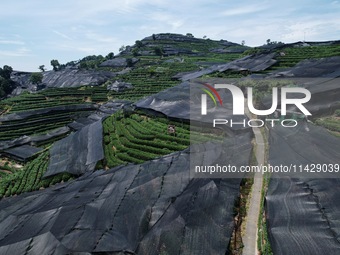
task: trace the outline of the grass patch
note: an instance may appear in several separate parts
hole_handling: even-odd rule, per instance
[[[339,136],[340,132],[340,117],[338,116],[340,113],[340,111],[338,110],[336,111],[335,111],[334,115],[317,119],[315,121],[316,124],[323,127],[327,129],[337,136]]]

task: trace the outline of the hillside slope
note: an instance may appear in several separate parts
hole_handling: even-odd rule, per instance
[[[223,40],[217,41],[167,33],[151,35],[124,49],[119,55],[108,58],[89,56],[80,61],[71,61],[58,71],[44,72],[43,84],[37,86],[29,82],[30,73],[13,72],[11,77],[17,84],[16,95],[0,101],[0,254],[64,254],[79,252],[90,254],[102,253],[119,254],[237,254],[231,242],[240,201],[241,179],[217,178],[194,179],[189,172],[189,147],[193,141],[204,144],[206,155],[220,154],[218,139],[229,146],[223,158],[225,163],[250,165],[252,152],[252,132],[250,128],[226,128],[216,133],[203,128],[204,120],[189,115],[192,104],[190,92],[193,88],[201,93],[202,84],[231,82],[243,89],[249,86],[253,87],[258,106],[270,107],[269,97],[273,86],[298,85],[310,89],[313,97],[308,106],[313,115],[310,121],[330,129],[332,133],[309,122],[303,123],[304,129],[297,132],[270,128],[269,161],[274,164],[281,152],[287,157],[280,157],[288,163],[294,159],[292,153],[283,153],[280,149],[283,143],[276,144],[274,135],[285,136],[299,142],[288,150],[294,151],[294,146],[305,149],[320,145],[317,134],[333,141],[335,149],[340,142],[333,134],[340,133],[337,111],[340,107],[338,78],[340,74],[340,45],[338,41],[321,43],[309,42],[274,45],[252,48]],[[268,221],[268,231],[274,254],[281,254],[285,248],[276,244],[285,242],[291,229],[283,227],[296,220],[294,212],[275,210],[282,199],[284,185],[322,187],[324,192],[312,192],[311,197],[315,203],[314,210],[318,205],[317,201],[337,201],[339,196],[330,189],[324,189],[325,182],[307,179],[297,183],[288,179],[280,187],[274,181],[270,184],[265,208]],[[340,249],[336,239],[326,231],[318,240],[310,238],[301,245],[293,240],[289,245],[295,254],[306,254],[310,247],[319,246],[322,251],[323,239],[332,238],[330,250]],[[336,227],[334,210],[331,202],[322,204],[320,211],[305,210],[306,218],[326,216],[331,229]],[[220,93],[226,110],[231,113],[233,105],[230,94]],[[303,196],[295,198],[290,192],[285,198],[287,204],[304,204]],[[309,222],[303,221],[294,231],[295,236],[303,235]],[[323,142],[321,148],[311,154],[314,159],[328,151]],[[337,150],[326,159],[337,164],[340,156]],[[314,229],[324,228],[326,222],[320,220]],[[175,135],[168,130],[171,126],[176,128]],[[286,213],[279,223],[277,219],[281,214]],[[201,155],[202,162],[210,157]],[[262,240],[264,245],[269,245],[269,240]],[[303,140],[298,132],[303,132]],[[289,108],[292,113],[297,109]]]

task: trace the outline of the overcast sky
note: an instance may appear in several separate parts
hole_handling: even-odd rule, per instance
[[[217,40],[223,39],[238,43],[244,40],[248,46],[258,46],[264,44],[269,37],[272,41],[294,42],[304,40],[311,41],[340,40],[340,2],[331,0],[278,0],[274,1],[194,0],[62,0],[55,1],[37,0],[22,1],[16,0],[7,1],[1,0],[0,5],[0,67],[6,64],[12,66],[15,70],[38,71],[38,66],[43,64],[50,70],[50,59],[58,59],[61,64],[73,60],[77,60],[89,55],[106,55],[110,52],[118,53],[120,45],[132,45],[136,40],[140,40],[155,33],[167,32],[184,34],[191,33],[196,37],[202,38],[204,36]]]

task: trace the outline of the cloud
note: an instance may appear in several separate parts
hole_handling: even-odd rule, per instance
[[[45,45],[47,51],[55,51],[57,56],[59,55],[68,56],[67,61],[79,59],[84,57],[87,55],[93,55],[106,54],[117,49],[121,44],[120,40],[114,37],[110,36],[105,33],[101,33],[86,29],[82,27],[78,27],[71,29],[75,33],[72,35],[74,38],[74,40],[57,40],[51,41]]]
[[[151,13],[150,13],[147,18],[153,22],[157,22],[157,27],[163,27],[163,29],[167,29],[173,31],[178,29],[182,26],[183,26],[185,22],[184,18],[181,18],[176,15],[170,14],[163,11],[158,11]]]
[[[21,41],[13,40],[1,40],[0,38],[0,44],[4,44],[17,45],[25,45],[25,43]]]
[[[16,57],[31,56],[31,50],[30,50],[25,47],[23,47],[13,50],[0,50],[0,56],[7,57]]]
[[[114,37],[111,37],[107,35],[103,34],[101,34],[91,31],[89,31],[85,33],[85,37],[90,40],[95,42],[104,43],[116,43],[117,41],[118,40]]]
[[[248,14],[252,14],[263,11],[268,9],[268,6],[266,6],[258,4],[259,5],[242,6],[226,10],[226,11],[221,12],[221,15],[224,16],[236,16]]]
[[[58,35],[63,38],[70,40],[74,40],[72,38],[67,35],[56,30],[53,30],[53,34],[54,33]]]
[[[307,41],[333,40],[339,40],[338,36],[340,33],[340,18],[335,17],[330,20],[324,19],[321,17],[318,19],[307,19],[295,22],[290,22],[284,26],[284,32],[282,36],[283,40],[292,42],[295,41],[301,41],[305,39]]]
[[[255,2],[248,0],[236,2],[229,0],[198,0],[192,1],[174,0],[170,2],[162,0],[117,0],[103,1],[83,0],[65,1],[67,0],[53,1],[31,0],[27,1],[0,1],[1,16],[0,21],[8,25],[0,27],[0,65],[16,62],[18,67],[31,64],[33,69],[42,64],[47,65],[52,58],[57,58],[60,62],[78,59],[90,54],[106,54],[112,51],[116,53],[121,45],[130,45],[139,40],[154,33],[168,32],[185,34],[190,33],[197,37],[201,37],[205,35],[209,38],[217,40],[224,39],[239,43],[244,39],[247,45],[256,46],[264,44],[267,39],[288,42],[303,40],[304,32],[307,40],[323,40],[340,39],[339,1],[332,0],[328,1],[315,0],[312,5],[308,0],[298,1],[294,0],[276,1],[262,0]],[[27,56],[21,59],[17,56]]]

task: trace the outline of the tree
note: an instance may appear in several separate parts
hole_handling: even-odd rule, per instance
[[[143,47],[143,43],[139,40],[138,39],[135,43],[136,47],[139,48]]]
[[[154,34],[152,34],[152,38],[155,42],[156,38],[156,35]]]
[[[268,39],[266,41],[267,45],[269,45],[271,41],[272,40]]]
[[[4,64],[3,68],[0,68],[0,76],[7,80],[11,79],[10,78],[10,76],[13,70],[11,66],[5,65]]]
[[[4,97],[5,96],[11,92],[13,88],[13,84],[12,84],[11,80],[6,79],[1,76],[0,77],[0,98]]]
[[[4,84],[6,80],[2,77],[0,77],[0,99],[6,95],[5,89],[3,88],[7,85]]]
[[[38,73],[32,73],[30,77],[30,79],[29,79],[32,84],[38,85],[42,83],[43,75],[41,72],[36,72]]]
[[[192,38],[194,38],[193,34],[189,33],[187,33],[186,36]]]
[[[128,58],[126,59],[127,63],[127,67],[132,67],[133,65],[133,60],[130,58]]]
[[[15,82],[13,82],[10,78],[11,74],[13,70],[11,66],[5,65],[4,64],[3,68],[0,68],[0,98],[5,96],[8,94],[10,94],[15,87]]]
[[[245,40],[242,40],[241,45],[244,46],[245,44]]]
[[[112,52],[110,52],[105,58],[109,60],[109,59],[113,59],[114,57],[114,53]]]
[[[206,39],[208,37],[205,35],[204,34],[203,39]]]
[[[163,54],[163,49],[160,47],[156,47],[154,50],[155,54],[158,56],[162,56]]]
[[[80,69],[88,69],[89,68],[87,62],[86,61],[82,61],[81,63],[80,61],[79,68]]]
[[[13,82],[10,78],[11,74],[13,70],[12,67],[5,65],[4,64],[3,68],[0,68],[0,98],[5,96],[8,94],[10,94],[15,87],[15,82]]]
[[[123,44],[119,49],[119,52],[123,52],[126,48]]]
[[[54,71],[56,71],[60,70],[60,65],[58,60],[53,59],[52,61],[51,59],[51,64],[53,68]]]
[[[139,51],[138,48],[134,48],[132,51],[133,56],[136,57],[139,55]]]
[[[45,72],[45,65],[40,65],[38,69],[39,69],[43,72]]]

